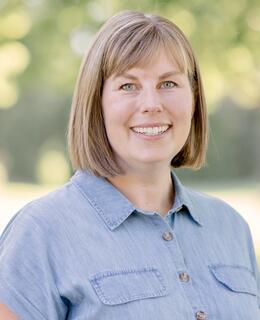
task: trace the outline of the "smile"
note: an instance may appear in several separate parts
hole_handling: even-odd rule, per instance
[[[170,125],[161,125],[163,126],[147,127],[132,127],[131,130],[137,133],[149,136],[153,136],[160,135],[167,131],[169,129]]]

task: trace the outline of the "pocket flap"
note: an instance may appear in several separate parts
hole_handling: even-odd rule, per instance
[[[147,268],[110,271],[101,272],[89,277],[91,283],[101,301],[105,304],[110,305],[120,304],[140,299],[150,298],[164,296],[168,293],[162,276],[158,269],[150,267]]]
[[[256,281],[253,274],[251,270],[246,267],[238,265],[213,264],[215,265],[208,265],[211,271],[217,280],[226,286],[233,291],[238,292],[246,293],[258,296],[257,287]]]

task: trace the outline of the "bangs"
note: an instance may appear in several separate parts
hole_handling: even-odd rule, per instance
[[[121,35],[117,34],[114,35],[109,47],[106,48],[103,58],[106,63],[103,64],[103,72],[104,80],[114,74],[118,75],[135,66],[142,67],[150,63],[159,55],[161,49],[165,51],[169,59],[178,67],[179,71],[188,75],[192,74],[192,63],[188,59],[186,51],[183,47],[179,39],[176,38],[166,30],[161,30],[152,24],[148,24],[146,27],[142,26],[139,31],[136,27],[133,31],[131,28],[124,28]]]

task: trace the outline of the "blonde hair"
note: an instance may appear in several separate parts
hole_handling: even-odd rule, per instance
[[[189,135],[183,147],[171,162],[172,167],[188,167],[194,170],[201,168],[205,161],[208,138],[207,111],[199,68],[191,46],[182,31],[173,23],[165,18],[155,15],[150,15],[135,11],[127,10],[119,13],[107,20],[96,35],[82,62],[74,92],[68,130],[68,141],[69,153],[73,169],[90,170],[94,175],[106,177],[121,174],[121,170],[115,160],[113,152],[107,137],[103,117],[101,100],[104,81],[112,74],[119,74],[132,67],[144,63],[155,55],[160,47],[165,49],[170,58],[174,59],[181,71],[185,72],[188,76],[193,93],[194,111]]]

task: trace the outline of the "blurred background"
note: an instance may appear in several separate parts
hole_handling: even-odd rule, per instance
[[[0,232],[14,213],[25,203],[46,193],[67,181],[72,173],[68,158],[66,146],[66,130],[73,91],[81,59],[92,37],[107,18],[122,9],[137,9],[147,12],[160,14],[170,19],[180,26],[191,42],[200,64],[208,104],[210,127],[210,140],[206,167],[196,172],[186,169],[176,171],[185,183],[197,189],[222,198],[238,210],[250,225],[258,257],[260,257],[260,80],[260,4],[258,0],[188,0],[184,1],[170,0],[97,0],[93,1],[69,0],[0,0]]]

